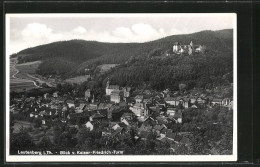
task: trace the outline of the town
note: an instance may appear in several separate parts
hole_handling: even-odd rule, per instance
[[[53,130],[56,125],[64,126],[68,129],[75,129],[74,136],[71,137],[79,142],[81,131],[95,132],[95,136],[104,137],[115,137],[127,134],[132,134],[135,142],[140,140],[143,141],[149,140],[152,133],[155,140],[164,143],[168,143],[171,149],[168,151],[174,153],[179,146],[191,147],[194,134],[191,129],[200,128],[197,123],[197,127],[187,127],[189,113],[196,113],[201,114],[216,110],[223,110],[232,114],[233,110],[233,103],[232,96],[224,97],[222,92],[227,91],[226,95],[231,94],[232,86],[228,87],[217,87],[212,90],[197,89],[186,91],[184,84],[180,85],[180,90],[176,91],[171,91],[167,89],[161,92],[150,90],[135,90],[130,87],[120,87],[117,85],[111,85],[108,77],[106,85],[104,98],[102,101],[96,100],[92,90],[86,88],[85,97],[73,97],[56,91],[51,94],[47,93],[39,97],[16,97],[11,99],[10,113],[12,129],[11,132],[15,134],[23,130],[27,130],[32,138],[35,144],[39,144],[43,142],[43,138],[47,135],[50,141],[54,145],[58,143]],[[216,118],[212,125],[222,124]],[[220,114],[215,116],[218,118]],[[212,118],[214,121],[214,115]]]
[[[119,151],[123,154],[219,154],[232,154],[232,146],[233,108],[233,83],[228,84],[211,88],[199,88],[187,89],[186,84],[180,83],[178,90],[174,90],[166,89],[162,91],[128,86],[124,87],[111,83],[109,75],[102,82],[106,84],[98,88],[99,94],[97,99],[97,89],[88,87],[84,87],[84,96],[81,96],[77,93],[78,87],[73,88],[69,91],[64,88],[65,91],[59,91],[63,88],[62,84],[53,88],[42,95],[36,95],[29,96],[26,92],[16,96],[11,95],[10,104],[10,116],[11,136],[12,140],[11,147],[11,152],[16,155],[18,150],[27,150],[35,148],[44,150],[48,145],[48,150],[59,152],[83,151],[92,152],[100,151],[111,152],[115,150]],[[188,55],[204,53],[206,47],[201,45],[194,45],[192,40],[189,45],[181,45],[178,41],[173,45],[171,53],[165,56],[188,54]],[[100,70],[100,74],[106,75],[106,72],[116,67],[115,64],[105,70]],[[25,145],[21,143],[17,145],[22,138],[27,138],[26,142],[31,144]],[[87,78],[92,78],[88,73]]]

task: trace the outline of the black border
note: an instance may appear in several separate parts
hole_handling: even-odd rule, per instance
[[[164,162],[142,163],[138,162],[134,163],[127,163],[123,162],[117,163],[96,163],[86,162],[82,163],[78,162],[68,163],[50,163],[53,165],[62,165],[67,164],[70,166],[77,164],[77,166],[114,165],[122,166],[137,165],[147,165],[151,166],[168,165],[181,165],[188,166],[203,165],[207,166],[212,165],[216,166],[221,164],[227,166],[229,166],[235,163],[242,165],[252,164],[253,160],[253,79],[253,52],[252,48],[253,44],[252,39],[252,11],[253,7],[251,2],[239,2],[229,1],[225,2],[221,1],[210,2],[180,1],[176,2],[168,1],[119,1],[76,1],[60,1],[56,2],[44,1],[31,2],[27,1],[20,2],[16,1],[6,1],[1,2],[2,14],[1,26],[4,30],[4,14],[7,13],[188,13],[237,13],[237,49],[238,97],[238,135],[238,162],[188,162],[183,163],[177,162],[170,163]],[[5,151],[0,151],[0,155],[1,165],[11,166],[16,165],[18,166],[37,165],[45,166],[51,164],[47,162],[41,163],[5,163]],[[1,70],[2,74],[2,80],[0,94],[3,95],[5,91],[5,53],[1,58],[2,66]],[[0,120],[3,126],[1,127],[5,127],[5,100],[4,96],[0,96],[1,104],[3,112],[0,112]],[[0,36],[2,53],[4,53],[4,41],[2,37],[4,37],[4,31]],[[5,128],[1,129],[2,141],[5,141]],[[5,150],[5,143],[1,143],[0,150]]]
[[[260,127],[260,121],[259,123],[260,116],[260,112],[259,114],[260,109],[260,105],[258,103],[260,99],[260,86],[259,88],[260,82],[260,78],[259,73],[260,75],[260,69],[259,65],[260,59],[259,54],[260,56],[260,43],[259,39],[260,35],[259,29],[260,31],[260,2],[256,3],[254,3],[253,8],[253,38],[254,44],[253,42],[254,54],[253,52],[254,58],[253,70],[254,78],[254,91],[253,93],[254,101],[253,126],[254,126],[253,133],[254,133],[253,142],[254,147],[253,154],[254,163],[256,163],[260,164],[260,135],[259,131],[257,127]]]

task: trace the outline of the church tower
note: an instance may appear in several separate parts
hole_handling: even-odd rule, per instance
[[[96,102],[95,101],[95,97],[93,93],[93,96],[92,103]]]
[[[110,85],[109,77],[106,84],[106,88],[109,88],[109,83]]]
[[[193,42],[191,40],[190,45],[193,49]]]

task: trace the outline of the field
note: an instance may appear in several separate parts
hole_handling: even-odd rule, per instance
[[[29,75],[35,74],[37,69],[38,69],[39,65],[40,65],[41,61],[36,61],[34,62],[30,62],[21,64],[17,64],[16,67],[18,71],[19,69],[19,73],[16,76],[19,78],[25,79],[29,79],[30,80],[35,78],[33,78]]]
[[[99,68],[101,73],[106,72],[113,68],[117,66],[119,64],[102,64],[104,65],[100,65],[96,68]]]
[[[35,74],[36,70],[41,62],[39,61],[21,64],[17,64],[16,65],[17,61],[16,59],[11,59],[10,62],[10,90],[13,91],[17,91],[17,92],[31,89],[36,88],[37,88],[35,80],[36,80],[35,78],[31,76],[31,74]]]
[[[34,84],[34,83],[29,81],[17,79],[14,79],[10,80],[10,91],[14,91],[18,92],[31,89],[36,88],[37,88]]]
[[[83,76],[79,76],[72,78],[67,79],[64,81],[71,84],[75,83],[78,84],[84,82],[88,80],[89,77],[90,79],[90,76],[89,75],[85,75]]]
[[[13,133],[19,133],[21,128],[28,129],[33,128],[33,124],[29,123],[31,122],[23,121],[15,121],[14,125],[13,126]]]

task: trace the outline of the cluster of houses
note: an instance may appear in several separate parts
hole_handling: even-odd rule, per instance
[[[138,91],[134,91],[129,87],[125,87],[121,88],[117,85],[110,85],[109,78],[105,90],[107,99],[111,99],[109,101],[103,102],[96,101],[90,89],[85,90],[85,98],[68,98],[65,96],[60,96],[58,91],[52,94],[46,93],[42,97],[18,98],[12,100],[16,102],[10,107],[10,111],[14,114],[21,113],[19,112],[27,113],[31,119],[40,119],[42,122],[42,126],[46,126],[54,120],[60,120],[61,122],[69,124],[69,126],[74,127],[80,124],[91,131],[95,131],[97,129],[101,130],[103,136],[114,136],[129,132],[132,127],[137,127],[138,134],[135,136],[136,140],[146,140],[151,133],[155,133],[158,140],[165,142],[176,144],[180,143],[189,145],[190,141],[190,134],[182,134],[174,132],[167,126],[172,123],[177,124],[183,124],[183,110],[190,108],[194,109],[203,108],[211,108],[215,106],[229,107],[230,111],[233,107],[233,103],[232,98],[215,98],[211,96],[200,93],[180,95],[178,92],[171,92],[168,89],[162,92],[153,92],[149,90]]]
[[[188,55],[192,55],[195,51],[195,53],[199,53],[204,52],[205,48],[205,46],[199,45],[194,45],[192,41],[191,41],[189,45],[183,45],[178,42],[175,42],[173,46],[173,53],[178,54],[182,54],[187,53]]]
[[[81,118],[85,118],[83,126],[91,131],[95,131],[97,129],[101,130],[102,136],[107,136],[114,137],[121,134],[129,132],[132,127],[137,127],[138,132],[135,137],[136,140],[146,140],[151,133],[156,133],[158,139],[167,142],[179,142],[181,143],[189,140],[183,140],[186,138],[181,135],[173,132],[169,129],[167,129],[167,124],[175,120],[169,117],[161,115],[155,116],[157,117],[148,116],[143,120],[141,122],[135,121],[136,113],[132,112],[122,112],[122,110],[127,109],[128,104],[125,102],[120,102],[117,106],[113,103],[101,103],[97,102],[91,103],[84,102],[83,99],[77,100],[77,104],[74,100],[69,100],[63,97],[59,97],[58,93],[54,91],[53,96],[46,94],[42,97],[34,98],[36,97],[25,98],[21,98],[14,99],[17,103],[11,106],[13,114],[18,114],[19,112],[13,112],[18,110],[24,113],[28,113],[29,119],[39,119],[42,123],[42,127],[48,126],[53,120],[60,120],[61,122],[68,123],[70,127],[78,127],[70,120]],[[142,103],[141,98],[136,98],[136,103]],[[69,110],[73,108],[76,111],[72,112]],[[157,109],[155,108],[152,110],[156,111]],[[179,119],[178,121],[180,124],[181,122]],[[158,108],[158,112],[160,109]]]
[[[230,110],[233,109],[233,102],[232,98],[215,98],[211,96],[207,96],[204,94],[193,94],[195,95],[190,94],[181,96],[175,94],[171,94],[169,90],[166,90],[162,92],[156,93],[158,94],[153,94],[148,90],[134,96],[132,94],[131,88],[127,87],[128,88],[121,88],[117,85],[109,85],[109,81],[108,79],[106,90],[106,95],[110,97],[110,102],[117,104],[121,103],[122,101],[126,102],[130,110],[138,117],[142,117],[143,119],[148,116],[153,112],[158,110],[165,111],[160,113],[174,116],[178,109],[183,109],[194,108],[194,109],[207,107],[211,108],[215,106],[221,106],[226,107]]]
[[[179,144],[183,144],[187,146],[191,145],[191,140],[192,136],[191,133],[178,133],[174,132],[170,129],[167,128],[167,123],[169,123],[173,120],[158,116],[157,118],[149,117],[148,117],[138,126],[137,122],[134,121],[134,114],[132,113],[126,112],[128,113],[125,113],[121,116],[119,121],[112,121],[106,122],[103,118],[103,122],[100,118],[93,118],[91,117],[87,123],[86,122],[85,127],[89,129],[91,131],[95,131],[95,129],[99,129],[99,131],[102,126],[101,130],[102,136],[113,137],[124,134],[124,133],[128,133],[130,132],[132,127],[137,127],[137,134],[135,134],[134,138],[136,141],[139,140],[147,140],[151,134],[156,135],[156,139],[161,141],[164,142],[170,143],[171,147],[175,146]]]

